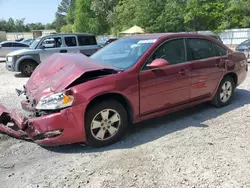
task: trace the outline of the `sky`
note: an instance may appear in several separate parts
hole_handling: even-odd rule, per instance
[[[55,18],[55,14],[57,10],[58,4],[62,1],[60,0],[0,0],[0,19],[8,19],[11,17],[14,19],[18,19],[25,18],[25,23],[34,23],[39,22],[44,23],[42,24],[51,23]]]

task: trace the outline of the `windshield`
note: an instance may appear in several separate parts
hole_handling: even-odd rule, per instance
[[[113,67],[119,68],[125,70],[130,68],[133,67],[142,56],[156,40],[157,39],[121,39],[119,40],[114,42],[108,45],[104,48],[103,48],[90,57],[94,59],[101,63],[106,64]]]
[[[29,48],[31,49],[35,49],[40,41],[41,39],[42,38],[37,38],[30,46]]]

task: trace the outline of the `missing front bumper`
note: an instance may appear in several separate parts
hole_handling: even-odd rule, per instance
[[[63,131],[64,130],[59,129],[59,130],[46,131],[43,133],[38,132],[29,120],[24,116],[15,110],[10,111],[6,108],[4,106],[0,105],[0,132],[19,139],[30,140],[41,140],[49,138],[54,138],[61,135]]]
[[[4,133],[13,137],[21,139],[30,139],[25,131],[23,131],[26,127],[28,123],[26,117],[14,110],[11,111],[11,112],[4,107],[5,106],[0,105],[0,132]]]

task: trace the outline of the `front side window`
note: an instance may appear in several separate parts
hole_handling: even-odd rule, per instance
[[[143,68],[143,70],[144,70],[148,69],[146,65],[151,64],[153,60],[160,58],[164,59],[168,61],[169,65],[173,65],[186,62],[186,56],[184,40],[182,39],[174,39],[166,42],[162,45],[152,54],[147,62]]]
[[[68,37],[63,38],[65,39],[65,45],[69,47],[72,47],[77,46],[76,39],[76,37],[72,36]]]
[[[201,39],[195,38],[193,39],[188,39],[188,44],[190,51],[191,60],[197,60],[204,59],[217,56],[216,53],[213,43],[210,41],[205,39]]]
[[[95,53],[91,56],[91,58],[96,60],[101,63],[106,64],[110,66],[126,70],[130,68],[135,65],[138,61],[144,54],[154,43],[157,39],[121,39],[119,40],[114,42],[108,45]]]
[[[62,45],[62,41],[61,37],[57,37],[53,38],[47,38],[43,40],[42,44],[41,44],[43,48],[60,48]]]

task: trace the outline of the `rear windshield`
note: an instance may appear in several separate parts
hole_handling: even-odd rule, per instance
[[[92,45],[97,45],[96,39],[95,36],[77,36],[78,38],[79,46]]]

